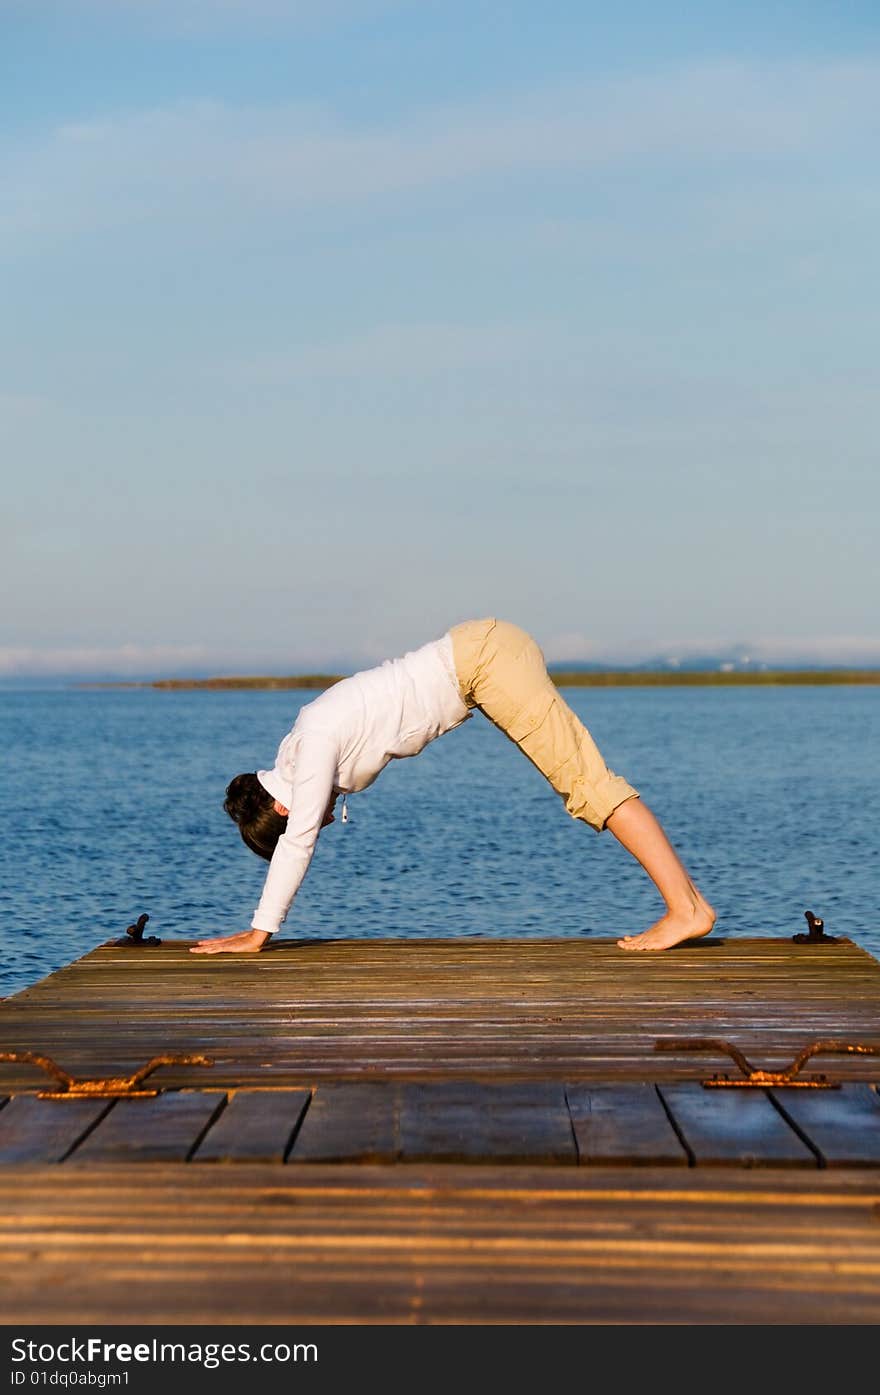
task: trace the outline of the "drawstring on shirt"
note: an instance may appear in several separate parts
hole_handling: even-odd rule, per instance
[[[345,824],[348,820],[347,799],[346,794],[343,794],[343,798],[341,814],[341,822]]]

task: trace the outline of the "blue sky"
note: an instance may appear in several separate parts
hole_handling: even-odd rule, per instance
[[[0,442],[4,465],[2,676],[278,671],[359,665],[416,645],[468,615],[500,614],[532,629],[551,660],[617,660],[743,645],[759,658],[879,664],[877,246],[880,241],[880,21],[874,3],[501,3],[358,0],[0,0]]]

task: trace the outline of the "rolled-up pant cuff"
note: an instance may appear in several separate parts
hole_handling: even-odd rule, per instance
[[[569,814],[588,823],[598,831],[604,830],[608,820],[617,808],[629,799],[639,797],[639,792],[621,777],[609,771],[608,778],[593,784],[577,781],[566,801],[566,809]]]

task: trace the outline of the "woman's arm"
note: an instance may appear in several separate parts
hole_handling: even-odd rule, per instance
[[[239,934],[200,941],[190,950],[194,953],[257,952],[281,926],[308,869],[321,828],[333,818],[327,816],[332,802],[338,763],[336,747],[331,739],[320,734],[310,734],[303,738],[297,753],[291,789],[291,803],[285,831],[280,837],[270,864],[261,898],[253,917],[250,930]]]

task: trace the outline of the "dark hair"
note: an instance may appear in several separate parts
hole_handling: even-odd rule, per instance
[[[236,775],[227,787],[223,808],[238,825],[240,834],[247,847],[267,861],[271,860],[276,845],[286,826],[287,817],[276,813],[272,796],[261,785],[255,772]]]

